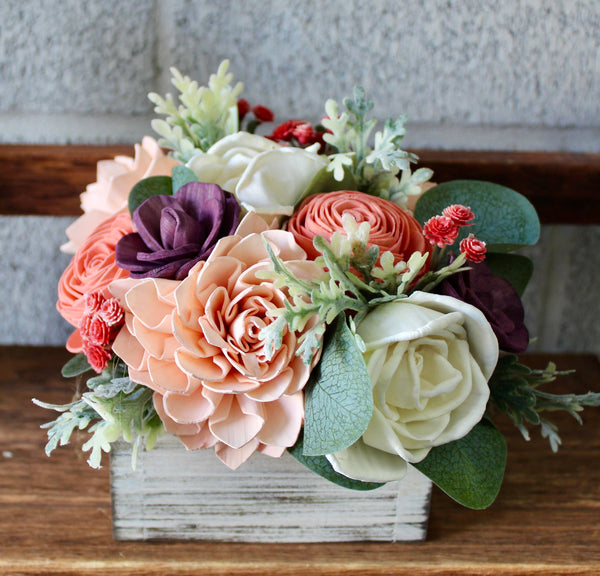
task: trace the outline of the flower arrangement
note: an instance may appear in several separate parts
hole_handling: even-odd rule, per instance
[[[85,388],[72,403],[59,406],[36,402],[61,413],[48,427],[47,453],[68,442],[76,428],[91,433],[84,447],[94,468],[118,438],[150,450],[161,433],[175,434],[187,449],[212,449],[229,468],[236,469],[256,452],[279,458],[286,450],[316,473],[349,488],[366,490],[403,477],[410,463],[460,503],[476,509],[490,505],[499,491],[505,467],[506,445],[492,418],[504,413],[528,439],[528,425],[537,425],[556,451],[561,441],[546,412],[564,409],[578,419],[581,408],[600,405],[600,394],[552,395],[539,389],[560,374],[552,364],[542,371],[525,367],[517,358],[529,344],[521,297],[533,269],[530,261],[513,250],[537,242],[540,226],[534,207],[519,193],[495,184],[464,180],[433,185],[429,168],[410,169],[418,158],[400,148],[407,118],[387,119],[379,130],[370,115],[373,105],[359,88],[341,106],[329,99],[320,125],[292,119],[275,127],[267,137],[255,133],[274,120],[270,109],[243,101],[225,62],[203,87],[172,69],[180,101],[150,93],[157,113],[167,117],[152,124],[161,139],[144,138],[132,157],[99,162],[97,181],[82,194],[83,215],[66,231],[70,241],[62,248],[74,254],[58,285],[58,312],[75,328],[66,345],[75,356],[62,368],[64,377],[78,377]]]

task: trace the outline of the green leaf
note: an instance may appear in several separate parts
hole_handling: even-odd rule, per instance
[[[175,195],[178,190],[183,186],[191,182],[197,182],[198,179],[195,173],[190,169],[182,165],[177,165],[172,170],[172,194]]]
[[[433,448],[425,459],[413,465],[429,478],[448,495],[462,505],[474,509],[484,509],[492,504],[499,492],[504,473],[507,452],[505,439],[492,423],[483,419],[465,438]]]
[[[415,218],[423,224],[431,217],[441,214],[444,208],[452,204],[462,204],[471,208],[475,216],[474,226],[463,227],[455,245],[470,233],[488,244],[488,251],[507,252],[519,247],[534,244],[538,241],[540,232],[540,223],[534,207],[525,197],[509,188],[492,183],[472,180],[457,180],[440,184],[428,190],[418,201],[415,210]]]
[[[367,482],[351,479],[335,471],[325,456],[308,456],[304,454],[303,437],[302,432],[298,440],[294,446],[288,449],[291,455],[300,463],[327,480],[345,488],[362,491],[366,491],[375,489],[383,485],[379,483]]]
[[[362,355],[357,345],[355,337],[346,324],[345,315],[340,313],[326,334],[326,339],[320,362],[311,374],[311,378],[305,390],[304,456],[317,456],[337,452],[346,448],[360,438],[366,429],[371,418],[373,407],[372,388],[368,372]]]
[[[513,286],[519,295],[522,296],[527,285],[532,275],[534,266],[532,261],[528,258],[519,254],[496,253],[492,252],[486,255],[486,262],[489,266],[493,274],[506,278]]]
[[[69,360],[63,367],[61,373],[63,377],[68,378],[80,375],[92,369],[84,353],[79,353]]]
[[[344,168],[344,176],[341,181],[335,180],[333,171],[328,171],[327,166],[319,170],[316,174],[298,202],[298,204],[308,197],[316,194],[344,190],[358,190],[358,184],[351,170]]]
[[[152,176],[141,180],[134,185],[130,193],[128,203],[129,212],[132,216],[137,207],[149,198],[158,195],[172,195],[173,186],[171,177],[167,176]]]

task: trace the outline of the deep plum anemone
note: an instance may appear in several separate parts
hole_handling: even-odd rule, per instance
[[[124,236],[116,245],[116,261],[118,266],[129,271],[132,278],[163,278],[179,280],[184,279],[195,264],[207,258],[220,238],[233,234],[238,226],[240,209],[235,197],[214,184],[191,182],[181,187],[174,196],[158,195],[145,200],[133,213],[133,222],[137,232]]]
[[[500,349],[505,352],[520,353],[526,351],[529,341],[529,333],[524,323],[524,309],[518,293],[509,281],[503,277],[494,275],[486,262],[475,264],[470,264],[470,270],[450,276],[437,287],[436,292],[456,298],[474,306],[483,312],[497,337]]]

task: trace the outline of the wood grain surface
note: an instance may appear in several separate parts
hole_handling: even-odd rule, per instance
[[[420,160],[419,165],[434,169],[436,183],[457,179],[485,180],[508,186],[527,196],[535,206],[543,223],[600,224],[600,154],[584,154],[552,152],[502,152],[417,150]],[[133,146],[122,145],[116,146],[0,145],[0,215],[42,215],[75,216],[80,214],[79,195],[96,177],[96,164],[98,160],[111,158],[117,155],[133,155]]]
[[[76,444],[58,449],[49,460],[44,454],[45,432],[38,427],[52,415],[31,403],[31,397],[59,403],[69,401],[75,391],[73,385],[58,376],[61,365],[70,355],[60,348],[1,347],[0,360],[0,575],[158,575],[177,574],[310,576],[315,575],[410,575],[441,576],[450,575],[597,576],[600,572],[600,409],[586,409],[582,429],[568,415],[555,415],[565,441],[558,455],[554,455],[535,430],[528,444],[511,425],[501,420],[510,448],[505,482],[497,502],[486,511],[472,511],[459,507],[438,490],[434,489],[427,541],[423,543],[269,544],[244,544],[160,542],[114,542],[111,533],[111,512],[108,469],[90,470]],[[554,390],[579,392],[600,391],[600,364],[595,356],[556,356],[559,368],[576,368],[578,372],[557,382]],[[535,356],[528,363],[544,367],[548,356]]]

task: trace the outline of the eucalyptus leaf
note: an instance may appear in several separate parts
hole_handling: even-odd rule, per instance
[[[425,459],[413,465],[429,478],[448,495],[462,505],[474,509],[484,509],[491,505],[499,493],[505,469],[507,449],[504,437],[489,420],[482,420],[464,438],[433,448]]]
[[[315,473],[332,482],[345,488],[362,491],[366,491],[376,489],[384,484],[370,482],[364,482],[357,480],[351,479],[335,471],[325,456],[308,456],[304,454],[303,437],[301,433],[299,438],[295,445],[287,450],[300,463]]]
[[[354,336],[346,324],[345,315],[341,312],[328,330],[320,362],[311,374],[311,378],[305,389],[304,456],[319,456],[343,450],[360,438],[366,429],[371,418],[373,407],[372,387],[367,368]]]
[[[533,271],[533,262],[525,256],[518,254],[496,253],[491,252],[486,255],[486,262],[494,275],[505,277],[513,286],[519,295],[522,296],[529,281],[530,281]]]
[[[66,378],[77,376],[86,372],[92,369],[84,353],[78,353],[66,363],[63,367],[61,371],[62,376]]]
[[[182,165],[177,165],[172,170],[172,194],[175,195],[178,190],[183,186],[191,182],[197,182],[198,180],[197,176],[192,170],[187,167]]]
[[[172,195],[173,186],[171,177],[167,176],[152,176],[141,180],[134,185],[130,193],[128,201],[128,210],[132,216],[136,208],[146,200],[151,197],[159,195]]]
[[[475,223],[471,226],[463,227],[455,245],[470,233],[474,234],[477,238],[487,243],[488,252],[507,252],[523,246],[535,244],[539,240],[540,224],[535,208],[525,197],[509,188],[493,183],[471,180],[457,180],[440,184],[430,189],[419,199],[415,208],[415,217],[422,225],[433,216],[441,214],[444,208],[452,204],[461,204],[469,207],[475,215]]]

